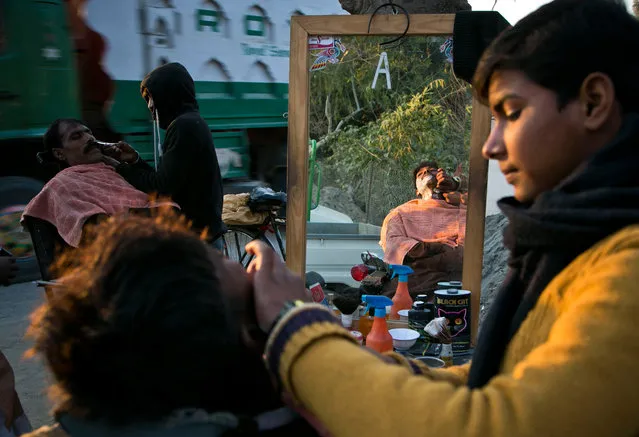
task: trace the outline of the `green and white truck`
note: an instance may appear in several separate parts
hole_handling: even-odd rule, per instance
[[[20,212],[51,175],[36,161],[36,153],[42,149],[42,134],[55,118],[71,117],[85,120],[96,133],[109,130],[138,149],[142,157],[152,162],[154,158],[152,125],[149,113],[139,91],[140,80],[152,69],[164,63],[175,61],[182,63],[194,76],[201,113],[210,126],[228,192],[246,191],[259,180],[280,189],[285,187],[290,19],[292,15],[344,14],[337,1],[273,0],[0,0],[0,226],[1,246],[9,247],[21,261],[23,272],[36,271],[30,241],[19,225]]]

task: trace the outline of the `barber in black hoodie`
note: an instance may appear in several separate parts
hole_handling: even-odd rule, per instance
[[[110,155],[119,162],[110,161],[124,178],[135,187],[142,191],[171,197],[181,208],[186,217],[192,221],[195,229],[200,230],[208,228],[210,237],[219,245],[219,238],[225,229],[221,217],[223,201],[222,180],[216,153],[209,127],[200,114],[195,96],[195,88],[193,79],[184,66],[178,63],[169,63],[155,69],[145,77],[141,84],[141,92],[155,121],[166,133],[164,142],[161,147],[162,152],[157,171],[139,158],[138,153],[128,144],[120,142]]]

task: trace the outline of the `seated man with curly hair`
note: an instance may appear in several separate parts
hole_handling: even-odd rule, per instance
[[[316,435],[315,431],[280,401],[261,362],[260,347],[250,348],[246,339],[252,337],[248,299],[252,292],[250,277],[240,265],[224,258],[188,229],[185,219],[177,218],[174,212],[164,211],[154,217],[112,218],[88,231],[92,234],[88,245],[62,256],[56,266],[62,279],[55,294],[34,314],[30,334],[35,340],[34,352],[43,356],[55,379],[51,392],[55,405],[56,426],[39,429],[33,436],[116,437],[143,435],[147,437],[249,435]]]
[[[43,138],[45,150],[39,154],[39,159],[48,164],[55,164],[61,169],[28,204],[24,212],[24,217],[33,217],[51,223],[68,246],[78,247],[81,241],[84,225],[91,222],[93,218],[122,214],[131,210],[146,210],[170,203],[168,201],[158,202],[151,196],[133,187],[109,165],[105,164],[106,157],[89,128],[80,120],[66,118],[55,120],[50,126]]]
[[[464,178],[452,176],[442,169],[433,161],[423,161],[413,171],[413,180],[416,192],[416,199],[411,200],[391,210],[384,220],[380,237],[380,245],[384,251],[384,261],[390,264],[408,265],[414,272],[409,278],[408,287],[413,298],[420,294],[426,294],[431,301],[439,281],[458,281],[462,279],[463,251],[466,229],[466,182]],[[397,278],[384,286],[384,294],[392,297],[397,287]],[[457,171],[461,175],[461,167]]]

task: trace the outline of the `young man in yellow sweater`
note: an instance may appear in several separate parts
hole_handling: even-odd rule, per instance
[[[639,313],[639,55],[639,23],[619,0],[555,0],[536,11],[499,36],[484,53],[475,77],[475,92],[492,110],[496,123],[482,150],[486,158],[497,160],[516,196],[499,201],[510,222],[504,240],[510,251],[510,271],[484,325],[470,366],[431,370],[397,356],[380,357],[356,345],[327,309],[300,301],[306,300],[304,286],[264,245],[254,244],[249,248],[259,256],[251,269],[254,280],[256,312],[261,328],[270,333],[264,359],[280,386],[336,436],[509,436],[638,436],[639,426],[639,332],[634,323]]]

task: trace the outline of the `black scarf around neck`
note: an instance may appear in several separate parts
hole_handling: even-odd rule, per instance
[[[598,152],[587,162],[556,188],[539,196],[532,205],[523,205],[511,197],[500,200],[498,205],[510,222],[504,232],[504,244],[510,250],[509,271],[484,322],[475,350],[468,380],[468,388],[481,388],[499,372],[507,346],[550,281],[564,269],[578,256],[603,239],[630,225],[639,223],[639,114],[630,114],[625,117],[622,127],[613,141]]]

